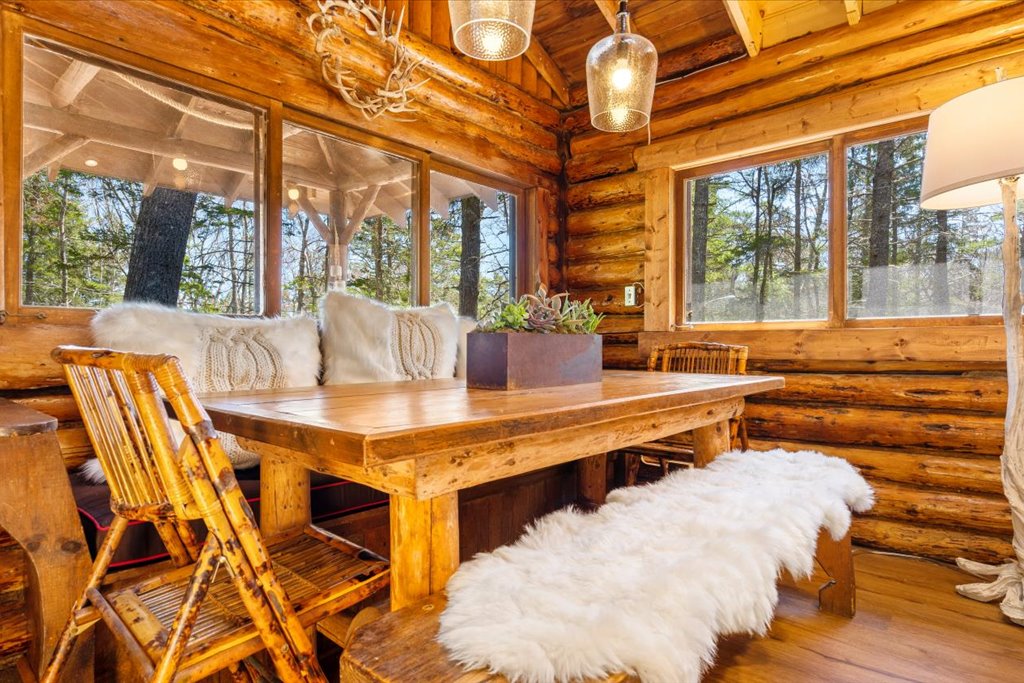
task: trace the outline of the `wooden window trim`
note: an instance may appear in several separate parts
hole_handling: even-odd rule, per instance
[[[853,329],[912,328],[935,326],[988,326],[1001,324],[1002,318],[998,314],[946,316],[851,318],[847,316],[847,287],[848,275],[847,252],[846,153],[850,147],[927,130],[928,116],[921,116],[900,121],[871,126],[806,143],[675,171],[680,217],[677,221],[681,231],[681,248],[677,250],[679,278],[682,291],[678,300],[676,329],[697,331],[776,330],[841,328]],[[828,153],[830,222],[829,226],[828,315],[826,319],[799,321],[792,320],[735,322],[685,322],[689,259],[690,209],[686,183],[694,179],[818,154]]]

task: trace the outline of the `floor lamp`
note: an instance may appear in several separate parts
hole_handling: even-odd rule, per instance
[[[1024,77],[998,82],[964,94],[940,106],[930,116],[926,146],[921,202],[922,208],[936,210],[972,208],[1002,202],[1005,234],[1002,250],[1004,281],[1002,309],[1005,330],[1008,389],[1005,425],[1005,441],[1001,457],[1001,475],[1012,518],[1014,558],[1001,565],[988,565],[959,558],[956,563],[965,571],[989,581],[956,586],[959,594],[985,602],[1001,600],[1001,611],[1013,622],[1024,626],[1024,402],[1024,331],[1022,325],[1020,238],[1016,212],[1018,180],[1024,173]]]

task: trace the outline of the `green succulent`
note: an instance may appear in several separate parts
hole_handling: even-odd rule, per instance
[[[484,324],[481,329],[488,332],[516,332],[520,331],[544,333],[575,334],[594,334],[603,316],[595,312],[589,299],[585,301],[570,301],[566,292],[549,296],[546,287],[540,285],[536,294],[525,294],[517,301],[507,304],[496,317]]]

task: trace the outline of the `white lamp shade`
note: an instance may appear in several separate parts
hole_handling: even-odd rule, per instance
[[[999,179],[1024,174],[1024,78],[1016,78],[992,84],[959,96],[942,105],[931,114],[928,127],[921,195],[921,208],[932,210],[968,208],[1000,203],[1002,199]]]
[[[658,57],[656,48],[647,38],[633,33],[618,32],[597,42],[588,53],[586,67],[588,98],[592,125],[599,130],[613,132],[626,132],[641,128],[649,123],[656,81]]]
[[[466,55],[483,61],[498,61],[511,59],[525,53],[530,43],[535,6],[535,0],[448,0],[449,11],[455,46]]]

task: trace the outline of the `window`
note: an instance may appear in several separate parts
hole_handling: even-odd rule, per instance
[[[283,311],[289,313],[316,312],[320,299],[329,287],[342,288],[392,305],[407,306],[413,304],[413,201],[416,184],[416,168],[414,162],[317,131],[285,122],[283,148],[283,210],[282,221]]]
[[[919,205],[926,133],[919,132],[847,147],[848,302],[847,315],[851,318],[871,318],[997,314],[1001,309],[1002,276],[1001,247],[1003,232],[1001,206],[951,211],[925,211]]]
[[[261,148],[263,112],[101,62],[44,41],[30,38],[24,44],[22,304],[29,306],[101,307],[124,300],[144,299],[195,310],[242,314],[257,314],[263,309],[260,279],[262,178]]]
[[[515,292],[513,248],[516,231],[516,196],[487,186],[433,170],[431,174],[431,302],[449,302],[459,314],[477,319],[485,319],[496,314]]]
[[[819,154],[697,178],[686,182],[689,211],[688,232],[689,276],[687,318],[688,322],[804,320],[825,319],[828,305],[828,284],[827,280],[829,211],[828,186],[828,154]]]

